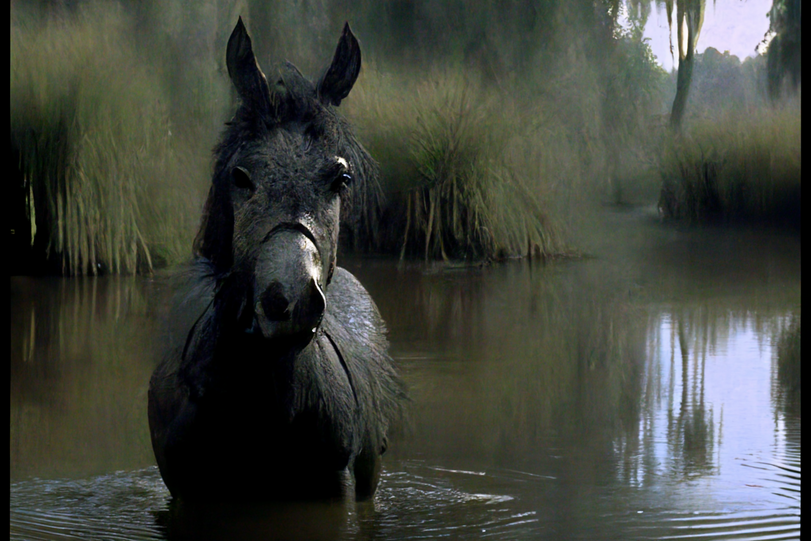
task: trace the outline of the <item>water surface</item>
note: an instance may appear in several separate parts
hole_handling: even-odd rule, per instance
[[[455,269],[381,259],[339,259],[369,288],[388,324],[393,354],[411,391],[410,424],[391,440],[378,493],[371,503],[346,501],[188,509],[172,504],[153,461],[146,419],[146,385],[159,353],[165,291],[159,278],[11,279],[11,326],[10,527],[12,539],[399,539],[409,538],[496,539],[786,539],[800,537],[800,367],[785,354],[800,316],[800,238],[770,232],[721,229],[680,229],[654,222],[643,211],[608,213],[601,237],[586,245],[590,258],[553,262],[521,262]]]

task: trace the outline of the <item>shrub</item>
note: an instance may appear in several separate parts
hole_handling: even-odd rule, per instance
[[[660,168],[663,182],[659,206],[663,216],[697,222],[712,220],[778,223],[800,228],[801,177],[801,131],[800,106],[797,102],[777,109],[761,109],[744,113],[732,112],[697,121],[681,135],[676,135],[666,146]]]
[[[96,6],[70,14],[59,14],[37,19],[16,11],[11,30],[11,143],[28,198],[28,216],[31,227],[31,242],[64,274],[96,274],[101,268],[117,273],[132,273],[138,269],[150,271],[157,262],[168,263],[179,261],[189,249],[205,183],[195,182],[206,170],[209,158],[199,156],[200,143],[190,138],[180,141],[173,129],[168,108],[169,101],[155,72],[139,57],[120,9]]]
[[[529,255],[547,256],[561,253],[563,246],[539,195],[541,182],[533,183],[519,166],[513,143],[523,135],[521,122],[509,101],[451,72],[437,71],[426,81],[372,69],[365,71],[364,80],[357,85],[357,94],[350,103],[350,113],[364,143],[381,165],[381,182],[387,198],[377,241],[378,249],[405,257],[406,253],[423,255],[426,259],[493,259]]]

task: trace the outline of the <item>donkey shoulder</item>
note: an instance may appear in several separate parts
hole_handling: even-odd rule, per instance
[[[326,315],[331,324],[338,324],[347,332],[354,336],[359,343],[365,343],[381,347],[384,351],[389,346],[385,337],[386,331],[385,323],[376,305],[368,292],[358,280],[348,271],[340,267],[336,267],[333,278],[326,295],[327,301]]]

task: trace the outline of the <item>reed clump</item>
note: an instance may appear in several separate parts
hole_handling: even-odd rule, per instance
[[[206,171],[208,159],[194,158],[191,147],[174,136],[167,98],[156,73],[138,55],[122,10],[113,5],[46,17],[29,17],[12,9],[11,42],[11,146],[26,193],[32,247],[45,255],[51,268],[64,274],[129,273],[152,270],[155,265],[175,263],[184,257],[192,238],[203,184],[198,189],[192,180]]]
[[[660,170],[663,182],[659,208],[664,217],[696,222],[718,221],[750,223],[773,223],[799,229],[801,210],[801,126],[800,104],[796,102],[772,109],[766,108],[741,113],[729,111],[719,115],[697,120],[681,134],[677,134],[665,145]]]
[[[384,252],[444,260],[477,260],[538,255],[547,256],[559,254],[566,249],[551,219],[544,209],[541,186],[521,169],[515,142],[521,138],[523,125],[512,103],[500,94],[464,78],[459,72],[435,71],[426,79],[367,68],[349,103],[349,113],[362,141],[381,164],[381,183],[386,196],[376,240],[377,249]]]

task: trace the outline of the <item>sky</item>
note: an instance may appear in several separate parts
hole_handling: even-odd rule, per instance
[[[713,6],[713,0],[706,0],[705,16],[696,50],[702,54],[707,47],[713,47],[722,52],[727,51],[743,60],[748,56],[756,56],[755,48],[763,38],[769,26],[768,12],[772,5],[772,0],[717,0]],[[644,34],[648,38],[654,55],[668,72],[673,68],[673,61],[670,54],[670,32],[665,11],[660,11],[654,6],[649,17]],[[676,32],[673,28],[673,42],[675,48]],[[677,63],[678,52],[674,49]]]

